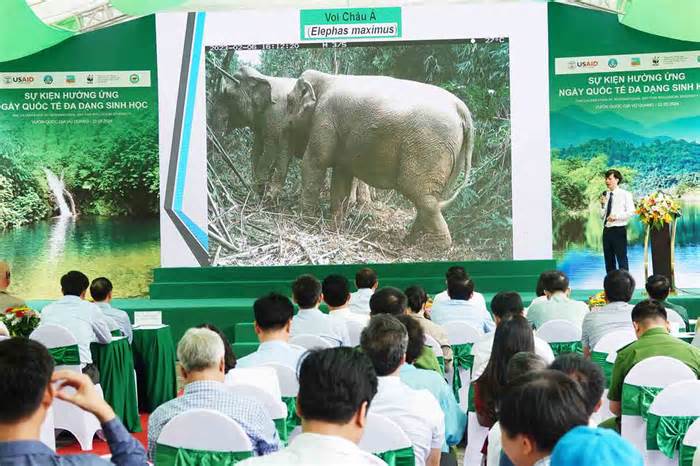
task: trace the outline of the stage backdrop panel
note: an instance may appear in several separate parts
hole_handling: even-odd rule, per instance
[[[321,11],[272,10],[157,15],[161,140],[162,216],[162,266],[213,265],[273,265],[419,261],[534,259],[551,258],[551,238],[546,76],[546,6],[508,4]],[[400,185],[402,191],[439,193],[438,199],[447,199],[463,184],[453,203],[442,210],[452,241],[449,248],[433,248],[426,237],[414,244],[406,240],[417,213],[412,202],[392,187]],[[343,203],[345,214],[334,219],[331,208],[333,193],[347,192],[352,177],[336,177],[301,159],[305,147],[320,153],[348,156],[333,169],[341,174],[345,162],[367,166],[360,176],[371,186],[352,181],[351,199]],[[339,98],[329,97],[324,112],[332,121],[317,121],[312,128],[296,111],[306,93],[296,81],[306,70],[317,70],[325,76],[304,74],[314,96],[324,92],[325,80],[339,79],[347,88],[333,87]],[[355,19],[370,25],[356,33],[333,29],[333,13],[341,17],[350,13],[367,15]],[[384,155],[387,151],[413,154],[403,160],[419,160],[429,150],[438,155],[409,172]],[[468,148],[469,116],[473,122],[473,155],[467,180],[462,160]],[[391,119],[394,113],[416,105],[424,117]],[[321,31],[330,36],[324,41],[308,39]],[[432,224],[431,215],[420,213],[420,224]],[[440,173],[452,174],[447,184],[440,181]],[[368,76],[359,80],[335,75]],[[445,101],[453,113],[443,113]],[[454,138],[456,126],[465,131]],[[319,29],[308,25],[328,23]],[[434,119],[435,112],[448,117]]]
[[[11,262],[13,283],[10,291],[26,298],[52,298],[60,295],[60,276],[70,270],[81,270],[91,278],[106,276],[113,280],[115,297],[146,296],[154,267],[159,266],[159,202],[157,88],[155,36],[155,18],[151,16],[75,37],[28,57],[0,64],[0,258]]]
[[[624,175],[626,188],[632,191],[636,200],[652,191],[665,190],[681,196],[683,212],[678,224],[675,261],[676,286],[681,287],[696,287],[700,277],[700,43],[677,41],[647,34],[620,25],[614,15],[550,2],[549,11],[550,86],[553,226],[555,255],[561,268],[572,277],[572,288],[599,289],[605,272],[602,249],[602,221],[597,200],[605,188],[603,173],[608,168],[618,168]],[[643,254],[644,226],[635,218],[628,228],[630,269],[640,287],[643,282]]]

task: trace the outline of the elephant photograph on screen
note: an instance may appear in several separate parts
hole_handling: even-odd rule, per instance
[[[357,45],[261,47],[211,47],[206,49],[207,148],[210,260],[212,265],[278,265],[498,259],[512,259],[512,229],[509,52],[507,39],[498,39]]]

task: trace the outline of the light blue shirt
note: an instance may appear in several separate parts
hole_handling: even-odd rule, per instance
[[[430,370],[420,369],[410,364],[405,364],[401,367],[399,375],[402,382],[414,389],[424,389],[429,391],[435,398],[438,402],[444,414],[445,426],[445,441],[443,444],[442,451],[447,452],[449,446],[459,443],[463,436],[467,421],[467,415],[460,408],[455,398],[451,388],[437,372]]]
[[[454,321],[461,321],[466,322],[486,333],[490,332],[495,329],[496,325],[488,311],[473,299],[467,300],[458,300],[452,299],[442,300],[434,304],[430,311],[431,320],[436,323],[444,326],[447,322]]]
[[[343,321],[336,319],[331,319],[329,315],[325,314],[315,307],[311,309],[300,309],[297,314],[292,320],[290,335],[293,337],[302,334],[308,334],[317,335],[329,341],[333,344],[339,346],[350,346],[350,340],[347,327]]]
[[[64,327],[76,338],[79,348],[81,365],[93,363],[89,344],[95,342],[106,344],[112,341],[109,322],[100,309],[94,304],[84,300],[77,296],[65,296],[55,302],[44,307],[41,313],[40,325],[52,324]]]
[[[286,342],[277,340],[261,343],[256,351],[248,355],[237,360],[236,368],[247,368],[258,367],[268,363],[275,363],[285,365],[298,372],[299,361],[305,353],[306,349],[295,345],[291,345]]]
[[[103,302],[95,303],[103,313],[103,314],[112,319],[116,324],[116,328],[110,328],[110,330],[119,330],[126,336],[130,345],[132,343],[133,335],[131,322],[128,315],[125,311],[112,307],[110,303]]]

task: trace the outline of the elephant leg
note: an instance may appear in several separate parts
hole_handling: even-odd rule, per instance
[[[336,142],[334,137],[327,131],[312,130],[312,134],[303,157],[302,164],[302,212],[314,214],[318,213],[320,209],[320,193],[325,181],[327,167],[330,165],[331,156],[335,147]]]
[[[263,155],[264,145],[264,141],[259,131],[255,131],[254,136],[253,147],[251,153],[251,172],[253,175],[253,189],[259,196],[263,196],[265,189],[265,184],[263,179],[259,178],[259,166],[258,166]]]
[[[417,236],[420,232],[424,232],[427,237],[426,239],[434,246],[440,249],[448,249],[452,243],[450,231],[439,207],[439,201],[437,197],[432,195],[424,195],[414,201],[417,212],[416,222],[412,228],[419,228],[415,233]]]
[[[343,221],[348,207],[352,189],[356,180],[350,175],[346,173],[341,169],[335,168],[332,175],[331,182],[331,213],[333,217],[336,228],[339,228]]]

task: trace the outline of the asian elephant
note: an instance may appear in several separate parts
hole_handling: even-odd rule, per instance
[[[294,87],[288,95],[289,126],[294,136],[309,139],[302,160],[302,208],[314,210],[318,207],[319,191],[328,168],[332,168],[331,195],[331,210],[336,218],[343,215],[343,207],[350,192],[353,176],[372,186],[384,189],[396,189],[415,205],[417,213],[407,239],[413,242],[425,233],[440,249],[451,246],[451,235],[441,210],[453,202],[469,181],[474,141],[474,126],[469,108],[458,98],[444,89],[418,82],[381,76],[332,75],[308,69],[298,78]],[[458,177],[464,170],[464,181],[455,189]]]

